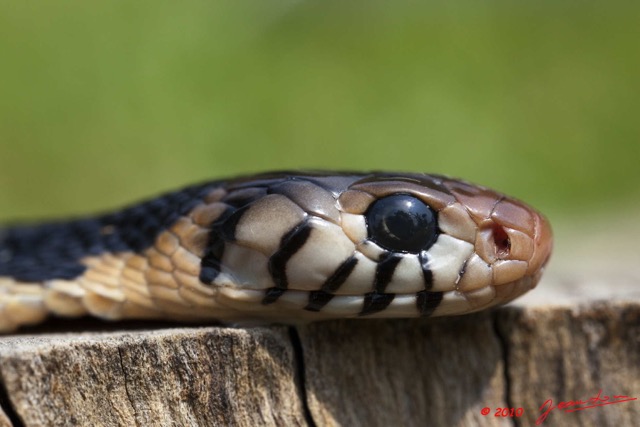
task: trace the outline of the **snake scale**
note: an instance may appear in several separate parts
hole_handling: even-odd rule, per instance
[[[104,319],[152,319],[239,324],[281,323],[294,324],[337,318],[422,317],[463,314],[510,301],[536,285],[550,256],[552,244],[551,229],[543,215],[517,200],[481,186],[439,175],[381,172],[274,172],[204,183],[176,191],[112,213],[64,221],[6,226],[0,230],[0,333],[43,322],[50,315],[67,317],[94,316]]]

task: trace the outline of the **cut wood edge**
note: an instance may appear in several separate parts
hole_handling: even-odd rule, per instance
[[[277,326],[246,329],[216,327],[182,328],[136,331],[0,336],[0,376],[15,413],[25,425],[59,425],[62,420],[75,425],[109,424],[240,425],[387,425],[391,424],[472,426],[511,425],[512,419],[481,415],[484,408],[522,407],[526,411],[522,422],[534,424],[544,399],[563,400],[589,398],[598,386],[608,393],[621,393],[640,398],[640,299],[607,301],[582,299],[577,304],[514,304],[497,310],[459,317],[424,320],[373,320],[321,322],[295,329]],[[568,414],[556,410],[549,418],[564,425],[624,425],[640,418],[640,402]],[[0,426],[10,425],[10,417],[0,411]]]

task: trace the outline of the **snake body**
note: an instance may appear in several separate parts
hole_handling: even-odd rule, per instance
[[[210,182],[185,188],[112,213],[66,221],[11,226],[0,230],[0,333],[39,323],[51,315],[74,317],[90,315],[106,319],[154,319],[241,324],[282,322],[291,324],[335,318],[421,317],[464,314],[507,302],[536,286],[551,253],[552,240],[548,221],[540,214],[520,201],[483,187],[438,175],[379,172],[368,173],[276,172]]]

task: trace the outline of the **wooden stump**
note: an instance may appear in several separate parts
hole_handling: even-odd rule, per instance
[[[591,302],[587,304],[522,304],[475,315],[428,320],[337,321],[314,324],[301,328],[269,327],[246,329],[204,327],[56,334],[32,332],[0,337],[0,377],[2,384],[0,426],[120,425],[124,426],[259,425],[426,426],[531,426],[544,411],[538,409],[550,398],[554,406],[563,401],[587,400],[596,395],[640,397],[640,298],[630,301]],[[640,417],[640,399],[568,413],[553,408],[543,425],[608,426],[635,425]],[[494,416],[500,408],[514,408],[514,416]],[[515,418],[517,408],[522,408],[523,414]]]

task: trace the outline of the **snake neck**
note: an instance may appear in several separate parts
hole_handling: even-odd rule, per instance
[[[217,183],[209,183],[184,188],[112,213],[64,221],[16,225],[0,230],[0,276],[6,276],[22,282],[40,282],[56,279],[72,279],[82,274],[87,266],[81,262],[83,258],[107,253],[130,252],[140,253],[153,244],[157,236],[200,202]]]

